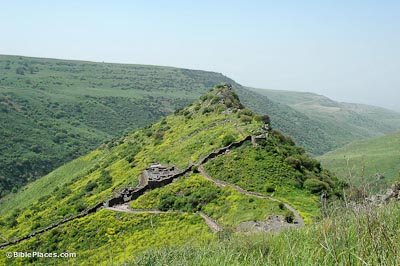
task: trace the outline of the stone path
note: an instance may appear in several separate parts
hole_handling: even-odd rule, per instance
[[[258,193],[248,191],[236,185],[223,181],[212,178],[204,169],[202,165],[211,159],[226,153],[226,151],[233,147],[239,147],[246,141],[251,140],[254,146],[256,146],[256,141],[254,137],[250,136],[245,137],[243,132],[238,126],[237,128],[244,137],[243,140],[231,144],[216,151],[211,153],[200,161],[198,169],[204,177],[214,182],[214,184],[220,187],[230,186],[239,192],[246,195],[267,199],[281,203],[294,214],[296,221],[295,227],[304,225],[304,221],[296,210],[290,205],[275,198]],[[47,227],[34,232],[28,235],[7,243],[0,244],[0,249],[13,245],[52,229],[60,225],[78,218],[88,215],[97,211],[98,209],[103,208],[105,202],[101,202],[87,210],[58,222]],[[112,207],[107,207],[105,208],[115,212],[136,213],[163,213],[180,212],[178,211],[168,211],[166,212],[158,210],[134,210],[129,207],[129,202],[125,202],[124,204],[116,205]],[[203,213],[201,212],[197,212],[204,220],[211,230],[214,232],[222,231],[223,229],[218,223]],[[178,175],[183,175],[190,171],[194,164],[190,164],[187,169]],[[139,184],[147,182],[143,178],[139,179]]]

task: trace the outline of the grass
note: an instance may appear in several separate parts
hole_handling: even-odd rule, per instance
[[[93,205],[106,200],[122,186],[137,186],[140,173],[154,161],[167,165],[174,165],[181,169],[187,167],[190,161],[195,162],[212,152],[224,146],[224,140],[226,136],[231,136],[234,140],[243,138],[236,127],[239,126],[246,135],[263,124],[255,119],[245,123],[241,122],[237,114],[227,114],[217,109],[218,104],[211,105],[212,96],[216,92],[210,92],[210,99],[201,100],[177,113],[141,130],[136,131],[120,139],[107,142],[97,150],[58,169],[54,172],[30,184],[18,193],[13,193],[4,198],[0,208],[0,229],[1,241],[10,240],[26,235],[60,220],[78,213]]]
[[[233,150],[228,154],[217,158],[210,161],[205,164],[206,171],[214,178],[226,181],[237,185],[247,190],[262,193],[266,195],[270,195],[290,204],[299,211],[307,223],[319,218],[319,199],[318,192],[314,194],[308,189],[304,188],[307,179],[316,179],[331,184],[327,188],[321,188],[333,197],[340,195],[336,182],[336,178],[328,172],[321,170],[317,161],[313,160],[305,154],[297,147],[290,144],[278,141],[277,137],[271,136],[267,142],[259,145],[255,148],[249,144]]]
[[[320,149],[321,152],[315,154],[320,155],[329,151],[340,147],[356,140],[382,136],[400,129],[400,113],[390,110],[378,107],[366,105],[349,103],[339,103],[324,96],[311,93],[257,89],[251,89],[256,92],[265,95],[274,101],[289,106],[304,115],[308,117],[319,125],[319,131],[325,132],[329,135],[331,142],[329,143],[330,149]]]
[[[236,94],[227,86],[222,85],[212,90],[198,101],[153,124],[118,139],[104,143],[99,149],[66,165],[45,177],[34,182],[19,193],[7,195],[7,204],[0,204],[0,233],[2,242],[13,240],[77,213],[108,198],[121,187],[137,185],[137,176],[152,162],[159,162],[166,165],[174,165],[181,169],[191,162],[197,162],[210,153],[233,141],[242,139],[242,135],[260,134],[265,126],[263,118],[242,107]],[[221,252],[213,261],[217,263],[255,263],[252,257],[255,253],[265,256],[265,249],[253,251],[260,241],[258,236],[243,236],[247,242],[240,248],[235,239],[241,237],[240,233],[232,233],[241,222],[252,220],[264,220],[269,214],[285,214],[286,210],[276,202],[243,195],[230,188],[218,188],[198,174],[193,173],[190,177],[180,179],[176,182],[145,194],[131,205],[136,208],[158,208],[166,210],[178,210],[184,212],[159,214],[125,214],[102,210],[94,214],[77,219],[0,252],[0,263],[8,263],[3,252],[39,250],[53,252],[77,252],[79,257],[54,263],[69,265],[79,264],[110,265],[140,259],[139,264],[152,264],[146,256],[157,257],[166,247],[178,251],[182,248],[197,252],[212,247]],[[338,196],[336,179],[320,167],[319,163],[306,155],[303,149],[295,145],[291,138],[275,130],[270,130],[268,139],[255,147],[248,143],[208,162],[205,167],[213,177],[241,185],[247,189],[282,198],[300,210],[308,222],[314,219],[319,207],[316,201],[317,195],[324,191],[331,198]],[[222,233],[213,235],[201,217],[193,212],[201,210],[229,229]],[[16,259],[11,262],[18,265],[41,262],[40,260]],[[194,254],[192,258],[182,258],[189,263],[201,255]],[[172,252],[170,257],[159,260],[179,260]],[[234,247],[235,254],[229,253],[228,247]],[[218,245],[223,245],[226,251],[218,250]],[[307,180],[315,180],[308,186]],[[223,258],[219,255],[230,255]]]
[[[0,265],[23,265],[44,263],[48,265],[116,265],[127,260],[134,254],[138,254],[146,250],[167,247],[173,248],[185,244],[194,246],[211,240],[215,237],[211,233],[201,217],[195,214],[179,213],[157,214],[137,214],[115,213],[104,209],[94,214],[69,223],[45,233],[39,237],[26,241],[21,244],[0,251]],[[44,252],[77,252],[77,258],[48,259],[44,258],[21,258],[9,260],[5,257],[6,252],[15,252],[13,251],[26,252],[39,251]]]
[[[166,67],[97,63],[78,61],[59,60],[0,55],[0,138],[6,140],[0,144],[2,155],[0,159],[0,197],[11,191],[15,191],[24,184],[46,174],[65,163],[94,149],[107,139],[111,139],[156,121],[178,108],[184,107],[216,84],[231,81],[220,74],[209,72]]]
[[[400,224],[398,218],[400,214],[400,207],[397,202],[386,206],[379,207],[366,205],[362,206],[351,206],[338,208],[320,222],[297,229],[288,230],[274,235],[262,234],[247,235],[237,234],[226,240],[213,241],[200,247],[188,246],[182,246],[174,249],[166,248],[159,250],[151,250],[127,260],[127,265],[394,265],[399,265],[400,261],[399,248]]]
[[[188,212],[202,211],[215,220],[221,225],[225,227],[235,229],[240,223],[248,221],[263,221],[270,215],[286,215],[286,210],[280,209],[278,203],[267,199],[262,199],[241,194],[234,189],[229,187],[221,188],[216,187],[211,181],[207,180],[199,174],[192,174],[191,176],[182,178],[168,186],[150,191],[131,203],[130,206],[135,209],[147,209],[178,210]]]
[[[337,136],[347,131],[338,128],[336,121],[333,127],[326,127],[317,119],[312,119],[306,115],[286,105],[271,101],[268,97],[246,89],[232,80],[218,73],[158,66],[114,64],[0,55],[0,138],[6,140],[0,143],[1,154],[0,159],[0,198],[11,191],[16,192],[20,187],[45,175],[58,167],[95,149],[103,142],[152,123],[192,102],[209,89],[219,83],[231,83],[244,104],[257,113],[270,115],[273,126],[292,136],[298,144],[305,147],[308,152],[315,154],[322,154],[338,146],[343,142],[337,141]],[[398,120],[398,116],[382,112],[372,121],[385,120],[385,128],[389,128],[389,120],[394,127]],[[373,131],[382,129],[382,123],[371,123],[367,126]]]
[[[354,142],[339,149],[331,152],[319,157],[324,166],[332,170],[340,177],[344,179],[351,179],[352,182],[357,185],[364,185],[369,184],[377,189],[384,188],[388,186],[395,181],[400,171],[400,165],[398,159],[400,155],[400,132],[396,132],[386,136]]]

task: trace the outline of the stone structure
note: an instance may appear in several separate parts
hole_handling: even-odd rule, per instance
[[[155,186],[157,186],[157,183],[162,182],[164,181],[162,180],[169,180],[169,179],[177,174],[175,167],[173,166],[169,168],[158,163],[152,163],[150,167],[146,168],[142,173],[142,175],[143,179],[147,181],[147,183],[150,187]]]
[[[192,167],[196,165],[190,162],[190,165],[182,171],[178,173],[175,167],[168,168],[159,164],[153,164],[148,168],[145,169],[139,179],[139,186],[133,188],[129,187],[123,189],[116,195],[104,202],[101,202],[78,214],[70,217],[48,226],[48,227],[41,229],[28,235],[7,243],[0,244],[0,249],[16,244],[57,227],[68,222],[88,215],[96,212],[103,207],[110,207],[123,204],[133,200],[144,194],[147,190],[165,186],[166,185],[172,183],[173,180],[186,174],[192,171]],[[247,141],[251,141],[252,137],[250,135],[237,142],[234,142],[229,145],[209,154],[202,159],[200,161],[197,165],[201,165],[214,158],[224,154],[233,148],[239,147]],[[266,138],[263,136],[257,136],[254,140],[258,141]]]

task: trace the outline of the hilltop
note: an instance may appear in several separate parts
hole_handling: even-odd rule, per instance
[[[268,116],[256,114],[242,105],[238,96],[229,85],[219,85],[197,101],[149,126],[143,128],[114,141],[107,142],[97,149],[59,168],[25,187],[19,193],[7,195],[0,206],[0,232],[4,243],[29,235],[20,242],[7,248],[0,253],[16,250],[29,250],[33,248],[51,252],[59,251],[78,252],[80,256],[67,262],[100,264],[123,262],[145,251],[167,246],[201,245],[241,230],[268,229],[271,224],[287,227],[297,226],[317,220],[321,215],[319,207],[321,194],[332,200],[341,196],[342,186],[332,174],[325,170],[300,147],[296,146],[291,138],[270,127],[270,120]],[[143,179],[142,172],[156,162],[172,172],[170,177],[153,182],[149,179]],[[38,260],[15,260],[22,264]]]
[[[313,118],[291,106],[272,100],[267,96],[247,89],[219,73],[170,67],[139,65],[116,64],[0,55],[0,137],[5,140],[0,145],[1,154],[0,161],[0,197],[10,192],[15,192],[22,186],[50,172],[56,168],[96,148],[102,143],[116,141],[119,136],[154,122],[193,102],[210,88],[218,84],[230,83],[243,104],[253,111],[270,117],[274,128],[281,130],[293,138],[297,144],[304,147],[310,154],[321,155],[348,142],[347,135],[352,139],[365,136],[359,133],[361,129],[340,124],[324,124],[323,120]],[[394,126],[398,121],[395,115],[390,116],[384,112],[377,116],[375,120],[391,120]],[[371,123],[368,131],[375,132],[381,130],[381,123]],[[392,130],[387,125],[385,130]],[[361,132],[365,131],[363,126]]]
[[[377,188],[386,188],[399,178],[400,168],[399,160],[400,156],[400,132],[396,132],[382,137],[356,141],[334,151],[328,153],[318,158],[322,162],[324,166],[335,172],[338,176],[350,178],[354,184],[361,185],[369,184]]]
[[[230,79],[218,73],[169,67],[100,63],[81,61],[50,59],[0,55],[0,137],[5,140],[0,146],[2,153],[0,160],[0,197],[10,191],[16,191],[19,187],[92,150],[102,143],[118,137],[122,134],[152,123],[197,99],[211,87],[221,83],[231,83],[243,102],[257,112],[270,115],[274,121],[274,126],[295,137],[296,141],[311,151],[315,151],[315,147],[322,147],[328,142],[324,134],[319,134],[318,138],[302,129],[305,125],[317,133],[317,128],[304,115],[276,104],[264,96],[248,91]],[[298,121],[298,126],[293,126],[292,120]]]
[[[94,149],[103,142],[114,138],[155,121],[179,108],[184,107],[216,84],[230,81],[231,80],[217,73],[167,67],[114,64],[0,55],[0,137],[5,140],[0,146],[2,153],[0,160],[0,197],[7,192],[48,173],[57,167]]]

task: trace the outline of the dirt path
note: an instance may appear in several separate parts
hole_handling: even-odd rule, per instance
[[[116,212],[133,213],[131,214],[140,213],[153,213],[157,214],[164,213],[175,213],[179,211],[163,211],[155,209],[132,209],[129,205],[129,203],[124,203],[126,204],[116,205],[112,207],[105,207],[105,209],[110,210]]]
[[[224,147],[216,151],[211,153],[200,162],[199,171],[208,179],[214,182],[214,184],[220,187],[228,186],[236,189],[238,192],[255,197],[268,199],[273,201],[280,202],[288,209],[293,212],[294,215],[297,222],[296,226],[300,226],[304,225],[304,221],[295,209],[291,206],[277,199],[254,192],[247,191],[236,185],[230,183],[215,179],[208,175],[202,166],[202,164],[215,157],[222,155],[231,147],[239,147],[246,141],[250,140],[249,136],[245,136],[243,131],[237,126],[238,131],[243,135],[244,139],[238,142],[230,144],[228,147]],[[104,206],[106,202],[101,202],[87,210],[48,226],[48,227],[38,230],[30,234],[10,242],[0,244],[0,249],[17,244],[25,240],[50,230],[60,225],[95,212]],[[131,209],[128,202],[120,205],[116,205],[112,207],[107,207],[105,208],[115,212],[136,213],[163,213],[180,212],[178,211],[168,211],[166,212],[158,210],[143,210]],[[198,214],[203,218],[206,223],[213,232],[222,231],[223,229],[218,223],[203,213],[199,212]],[[139,179],[139,184],[147,183],[147,179],[141,176]],[[179,174],[184,174],[191,170],[191,168],[194,164],[192,163],[187,169]],[[253,146],[256,146],[256,142],[254,137],[252,137]],[[134,188],[124,188],[127,189],[136,189]]]
[[[228,186],[233,188],[237,190],[239,192],[246,195],[266,199],[284,204],[284,206],[294,214],[297,224],[295,225],[299,226],[303,226],[304,225],[304,221],[297,211],[291,206],[289,204],[282,202],[282,201],[272,197],[263,195],[264,194],[248,191],[238,186],[221,180],[215,179],[208,174],[205,170],[201,164],[198,168],[199,172],[207,179],[213,182],[216,186],[220,187],[224,187]]]
[[[128,203],[125,204],[118,205],[111,207],[106,207],[105,209],[116,212],[131,213],[131,214],[146,213],[156,214],[167,213],[182,213],[182,211],[176,211],[172,210],[168,211],[163,211],[155,209],[131,209]],[[197,212],[197,214],[203,218],[205,222],[212,232],[214,232],[223,231],[223,229],[218,223],[202,212]]]
[[[212,232],[216,232],[223,231],[223,228],[214,220],[202,212],[200,211],[196,213],[199,214],[204,220],[211,230]]]
[[[235,125],[235,126],[238,131],[242,136],[244,139],[246,136],[246,135],[240,127],[236,124]]]

